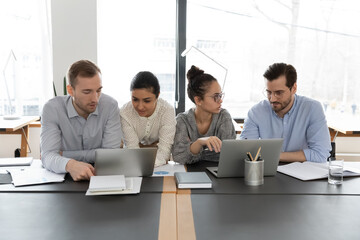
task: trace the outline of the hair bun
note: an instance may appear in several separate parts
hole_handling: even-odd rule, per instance
[[[187,74],[187,78],[189,82],[193,80],[193,79],[199,75],[203,74],[204,72],[204,71],[197,67],[193,65],[192,65],[190,69],[188,70]]]

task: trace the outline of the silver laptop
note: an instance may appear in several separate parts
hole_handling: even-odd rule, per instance
[[[140,177],[151,176],[153,173],[157,150],[157,148],[151,148],[129,149],[123,148],[125,149],[97,149],[95,152],[95,169],[96,175],[124,175],[127,177]]]
[[[223,140],[220,154],[218,167],[208,167],[207,169],[213,174],[217,177],[244,177],[244,159],[247,158],[247,152],[251,153],[254,158],[260,146],[261,146],[261,156],[264,160],[264,176],[273,176],[276,174],[281,150],[282,149],[283,139],[255,139],[253,140]]]

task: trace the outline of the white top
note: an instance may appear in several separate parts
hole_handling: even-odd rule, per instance
[[[128,148],[139,148],[139,144],[148,145],[158,141],[158,149],[156,159],[155,166],[159,166],[165,164],[170,158],[171,149],[174,141],[174,137],[176,129],[176,121],[174,108],[169,103],[162,99],[158,98],[156,107],[154,113],[149,117],[141,117],[134,108],[131,101],[122,106],[120,110],[121,122],[125,145]]]

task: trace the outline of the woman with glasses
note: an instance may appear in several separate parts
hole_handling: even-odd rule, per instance
[[[201,160],[214,161],[218,161],[223,139],[235,139],[236,135],[232,119],[228,111],[220,107],[223,101],[224,93],[222,93],[220,85],[214,77],[193,65],[187,73],[188,84],[187,89],[188,96],[195,106],[187,111],[178,115],[176,119],[177,120],[176,131],[172,153],[174,161],[184,164],[194,163]]]
[[[174,138],[176,126],[175,113],[174,108],[167,102],[159,97],[160,93],[160,86],[157,77],[150,72],[145,71],[143,72],[139,72],[132,80],[130,88],[132,100],[123,106],[120,110],[121,122],[125,144],[126,148],[154,147],[158,147],[155,164],[156,167],[164,164],[170,159],[171,150]]]

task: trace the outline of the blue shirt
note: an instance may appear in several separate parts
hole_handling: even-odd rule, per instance
[[[243,130],[240,136],[241,139],[256,139],[283,138],[284,140],[282,148],[283,152],[293,152],[303,150],[307,161],[316,162],[325,162],[329,156],[331,151],[330,136],[322,106],[318,101],[302,96],[295,95],[295,99],[292,107],[289,112],[285,114],[283,118],[280,118],[272,109],[268,100],[264,100],[254,106],[249,110],[247,119],[245,121]]]
[[[117,101],[109,96],[101,94],[96,110],[85,119],[78,114],[73,105],[71,96],[60,96],[52,99],[47,102],[44,107],[41,119],[41,133],[40,137],[41,155],[42,162],[45,168],[56,173],[66,173],[65,169],[67,162],[71,159],[90,163],[94,163],[95,153],[95,149],[100,148],[120,148],[122,135],[121,128],[119,110]],[[62,151],[62,157],[60,154]]]

